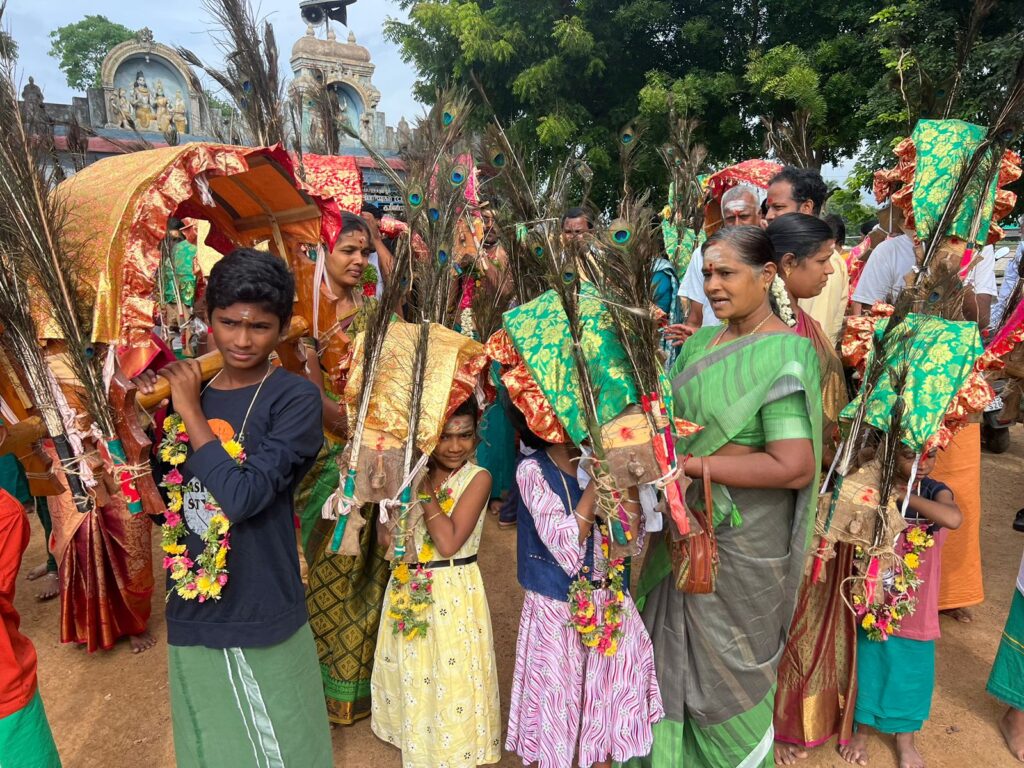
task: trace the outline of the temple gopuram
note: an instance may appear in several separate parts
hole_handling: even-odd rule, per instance
[[[22,92],[22,109],[30,129],[50,133],[59,159],[69,173],[98,159],[138,149],[140,139],[154,148],[195,141],[247,144],[237,124],[237,116],[209,108],[191,84],[198,82],[194,71],[172,46],[156,41],[151,30],[143,28],[133,38],[110,49],[102,62],[99,88],[89,88],[84,96],[71,98],[71,104],[49,103],[31,76]],[[401,173],[405,168],[397,154],[410,132],[404,117],[395,128],[387,125],[385,114],[377,108],[382,94],[371,82],[375,67],[368,49],[358,44],[353,31],[341,42],[329,21],[318,26],[308,25],[306,33],[293,44],[290,60],[293,77],[288,87],[289,96],[299,95],[314,82],[325,83],[338,100],[341,113],[367,143]],[[338,154],[353,156],[362,176],[364,200],[380,206],[386,213],[401,210],[401,197],[387,178],[374,164],[359,141],[341,134]],[[304,150],[309,148],[310,115],[303,111],[302,126]]]

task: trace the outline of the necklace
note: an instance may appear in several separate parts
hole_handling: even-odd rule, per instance
[[[183,599],[201,602],[220,599],[222,591],[228,580],[227,555],[230,548],[230,522],[224,514],[219,504],[209,491],[205,491],[204,508],[212,513],[206,531],[201,535],[204,545],[202,553],[193,561],[182,539],[188,534],[182,513],[184,502],[184,479],[178,467],[187,459],[189,439],[183,420],[177,413],[170,413],[163,422],[164,436],[159,449],[160,459],[173,467],[164,477],[160,485],[166,489],[168,497],[167,511],[161,530],[161,546],[165,554],[163,566],[169,573],[173,584],[170,590]],[[246,460],[243,444],[246,424],[263,385],[276,368],[270,364],[251,399],[237,437],[223,443],[223,447],[230,457],[240,465]],[[205,392],[220,374],[219,372],[201,391]]]
[[[770,311],[753,329],[746,333],[737,335],[737,339],[752,335],[758,331],[773,316],[774,312]],[[712,346],[715,346],[720,343],[725,333],[729,330],[727,325],[716,337]]]

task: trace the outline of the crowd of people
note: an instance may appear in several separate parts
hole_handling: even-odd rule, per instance
[[[916,264],[913,235],[890,205],[849,253],[842,218],[822,213],[829,192],[817,171],[786,166],[763,188],[739,183],[720,196],[721,226],[695,249],[682,275],[661,255],[651,267],[651,302],[662,323],[662,348],[677,420],[701,427],[677,438],[678,476],[688,478],[687,505],[701,512],[718,551],[713,591],[680,590],[667,509],[652,502],[653,484],[637,482],[618,500],[625,515],[639,520],[631,559],[617,554],[592,448],[551,417],[564,406],[537,407],[558,321],[517,300],[502,276],[514,268],[498,237],[494,209],[481,210],[476,287],[506,309],[503,337],[487,339],[478,377],[499,393],[484,409],[453,372],[440,386],[446,406],[433,450],[412,481],[408,535],[368,510],[363,521],[349,516],[341,549],[337,521],[320,514],[344,480],[354,422],[345,387],[358,366],[351,349],[395,275],[394,243],[380,233],[378,210],[342,214],[340,231],[329,253],[295,266],[263,251],[238,248],[217,261],[198,296],[192,279],[183,293],[173,273],[192,274],[175,259],[162,288],[168,305],[203,302],[210,341],[224,361],[209,381],[179,343],[134,380],[141,394],[155,391],[158,375],[170,383],[170,402],[156,421],[154,466],[167,500],[161,544],[169,580],[166,611],[169,687],[178,766],[332,766],[331,728],[370,718],[373,734],[399,749],[407,768],[492,765],[506,750],[541,768],[630,765],[730,768],[793,763],[834,739],[847,763],[868,765],[867,733],[893,734],[900,768],[925,766],[915,737],[930,714],[941,613],[963,622],[983,599],[980,544],[980,433],[970,424],[945,449],[904,453],[897,466],[897,501],[909,523],[900,542],[929,541],[918,556],[917,609],[883,642],[849,605],[854,546],[840,543],[815,578],[809,575],[821,478],[835,461],[843,412],[855,392],[838,350],[847,320],[897,296]],[[4,456],[0,500],[0,764],[27,768],[60,766],[37,687],[35,653],[19,629],[12,597],[32,504],[48,526],[46,499],[33,499],[14,456]],[[503,723],[491,616],[477,558],[488,513],[517,535],[517,579],[523,591],[509,712]],[[1024,561],[987,690],[1008,707],[999,724],[1010,752],[1024,762]],[[968,278],[963,318],[986,330],[999,309],[994,250],[987,247]],[[315,335],[297,345],[302,370],[290,373],[272,360],[294,313],[315,318]],[[562,244],[586,249],[603,227],[586,208],[571,208],[560,218]],[[75,584],[54,574],[76,567],[74,547],[30,572],[42,600]],[[148,609],[110,630],[143,652],[155,642],[145,628]],[[123,588],[112,578],[96,602]],[[117,598],[149,601],[148,592]],[[410,540],[412,561],[398,553]]]

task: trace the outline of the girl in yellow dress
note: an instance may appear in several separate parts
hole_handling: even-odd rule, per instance
[[[404,768],[461,768],[496,763],[500,758],[500,713],[496,666],[490,616],[477,558],[491,485],[490,473],[470,461],[477,446],[478,413],[473,398],[457,408],[447,421],[417,495],[424,512],[415,527],[419,563],[394,569],[385,597],[371,682],[372,729],[378,737],[401,749]]]

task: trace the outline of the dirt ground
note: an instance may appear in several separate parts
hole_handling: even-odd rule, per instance
[[[38,648],[41,691],[65,768],[122,767],[166,768],[174,765],[166,670],[162,594],[154,594],[153,633],[162,640],[154,649],[135,657],[124,642],[109,652],[91,655],[58,642],[58,604],[36,602],[32,584],[21,579],[16,604],[22,615],[23,628]],[[1011,451],[1000,456],[985,454],[983,466],[984,513],[982,535],[986,600],[969,626],[944,619],[938,649],[937,679],[932,715],[918,741],[931,768],[1018,765],[1006,750],[995,723],[1001,706],[983,691],[1007,612],[1024,543],[1024,534],[1015,533],[1010,526],[1014,513],[1024,505],[1024,429],[1015,429]],[[488,519],[480,560],[492,612],[503,708],[506,714],[510,690],[521,592],[515,580],[515,532],[499,529],[493,517]],[[399,751],[375,739],[366,720],[355,726],[332,731],[337,766],[395,768],[401,765]],[[816,750],[801,764],[809,768],[845,766],[831,743]],[[21,573],[43,559],[43,536],[35,522],[34,534]],[[872,766],[896,765],[890,743],[874,739]],[[500,766],[520,764],[513,755],[505,755]]]

